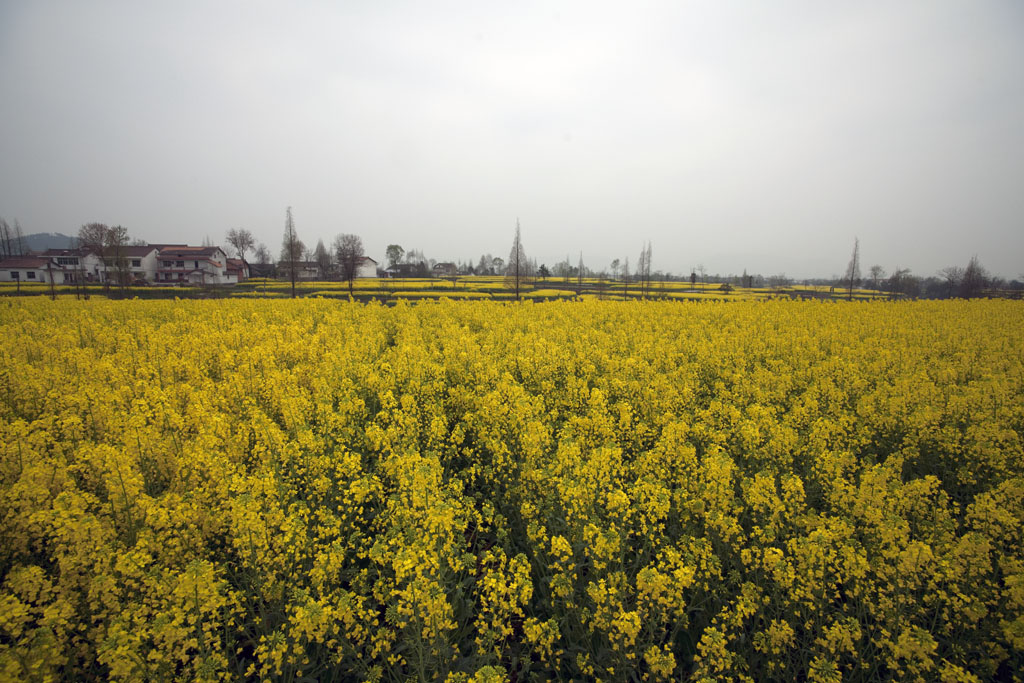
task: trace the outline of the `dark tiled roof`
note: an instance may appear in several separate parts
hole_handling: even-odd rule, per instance
[[[45,268],[50,267],[55,270],[62,270],[61,266],[52,263],[49,258],[30,256],[18,256],[8,258],[0,262],[0,269],[7,268]]]
[[[87,249],[79,247],[80,248],[68,249],[47,249],[38,253],[42,256],[49,257],[82,257],[92,253]]]
[[[158,248],[151,246],[128,246],[121,249],[122,255],[126,257],[142,257],[147,255]]]
[[[161,247],[159,253],[159,258],[168,258],[172,257],[181,258],[211,257],[217,253],[224,251],[217,247],[198,247],[171,245]]]

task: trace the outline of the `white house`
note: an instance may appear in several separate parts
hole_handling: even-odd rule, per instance
[[[157,259],[158,249],[154,246],[125,246],[118,249],[116,254],[107,254],[102,259],[96,254],[84,248],[70,249],[49,249],[38,255],[50,259],[65,270],[66,274],[65,282],[72,282],[77,279],[85,283],[116,281],[120,272],[124,272],[129,283],[140,281],[154,283],[157,278]]]
[[[83,248],[74,249],[48,249],[37,255],[50,260],[64,271],[65,281],[69,283],[79,281],[86,283],[103,281],[106,270],[102,260],[96,254]]]
[[[158,256],[159,250],[153,246],[130,246],[121,248],[120,255],[126,262],[126,268],[132,281],[143,280],[149,283],[155,283],[157,279],[158,263]],[[107,269],[112,279],[117,270],[117,266],[113,259],[108,259]]]
[[[229,273],[226,253],[219,247],[197,247],[172,245],[161,247],[157,253],[156,282],[160,284],[180,284],[213,285],[236,284],[238,281],[236,273]]]
[[[60,284],[64,283],[67,272],[63,267],[54,263],[51,259],[39,256],[14,256],[0,261],[0,281],[30,283],[48,283]]]
[[[362,256],[357,263],[355,277],[358,278],[377,278],[377,262],[371,258],[366,256]]]

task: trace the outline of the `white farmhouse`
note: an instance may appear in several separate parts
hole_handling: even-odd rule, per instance
[[[76,282],[87,283],[103,281],[106,271],[103,261],[95,253],[83,248],[74,249],[49,249],[39,253],[39,257],[48,259],[61,268],[65,275],[64,282],[69,283]]]
[[[159,250],[154,246],[131,246],[120,249],[121,258],[125,259],[126,270],[130,275],[132,282],[141,280],[151,284],[157,282],[158,256]],[[117,270],[116,263],[108,263],[107,270],[112,271],[111,278],[116,277],[112,274]]]
[[[28,283],[51,283],[60,284],[65,282],[66,270],[62,267],[57,265],[50,259],[39,256],[14,256],[0,261],[0,281]]]
[[[238,283],[237,274],[228,271],[227,254],[219,247],[196,247],[177,245],[165,245],[160,247],[157,257],[156,280],[158,284],[222,285]]]
[[[157,276],[157,259],[158,249],[154,246],[127,246],[118,248],[115,253],[105,255],[102,259],[95,253],[84,248],[70,249],[48,249],[38,255],[51,260],[65,271],[66,275],[64,282],[80,281],[84,283],[117,282],[120,273],[124,272],[128,284],[140,282],[155,283]]]
[[[362,256],[357,263],[355,277],[358,278],[377,278],[377,262],[370,257]]]

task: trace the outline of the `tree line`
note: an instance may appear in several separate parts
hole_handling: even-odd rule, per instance
[[[519,297],[523,281],[539,279],[561,279],[567,286],[574,280],[581,291],[584,279],[597,279],[602,283],[618,282],[627,296],[631,283],[642,298],[653,296],[653,282],[689,281],[693,289],[716,285],[720,287],[788,287],[795,282],[784,274],[770,275],[709,275],[704,264],[695,265],[687,275],[652,270],[653,249],[650,240],[642,245],[635,267],[631,272],[629,258],[614,259],[607,268],[594,269],[585,265],[581,251],[574,265],[569,256],[550,267],[529,257],[524,247],[518,218],[508,260],[484,253],[477,262],[452,262],[458,275],[504,276],[508,287]],[[871,265],[868,278],[862,277],[859,238],[855,238],[853,251],[844,275],[826,279],[804,279],[804,284],[825,285],[845,291],[848,298],[852,299],[855,291],[862,286],[895,298],[977,298],[995,290],[1024,291],[1024,282],[1014,280],[1009,282],[991,275],[975,255],[963,266],[947,266],[935,276],[921,277],[898,265],[890,274],[880,265]],[[280,263],[315,262],[324,278],[336,277],[349,282],[351,293],[358,262],[363,255],[362,241],[357,235],[338,234],[329,250],[320,239],[314,249],[309,249],[296,235],[290,207],[286,213],[286,224]],[[405,275],[428,278],[437,262],[418,249],[404,249],[400,244],[389,244],[385,252],[388,269],[408,265]],[[244,260],[247,250],[254,249],[257,262],[264,264],[271,262],[269,251],[262,243],[257,247],[249,230],[233,229],[228,232],[227,241]],[[294,294],[296,268],[291,268],[289,272]]]
[[[687,275],[652,270],[652,242],[644,243],[632,272],[629,258],[613,259],[607,268],[592,268],[585,265],[581,251],[574,265],[569,256],[550,267],[529,257],[523,244],[518,218],[508,260],[485,253],[475,262],[452,262],[456,275],[503,276],[518,298],[524,280],[560,279],[568,286],[574,281],[581,290],[585,279],[596,279],[601,283],[619,283],[627,295],[632,284],[641,297],[653,296],[652,282],[690,281],[692,288],[712,286],[725,287],[787,287],[795,283],[783,273],[769,276],[755,275],[709,275],[703,265],[694,266]],[[1024,273],[1019,279],[1008,281],[989,273],[974,254],[964,266],[946,266],[931,276],[917,276],[908,269],[897,266],[890,274],[879,264],[869,266],[866,277],[862,275],[859,238],[855,238],[852,254],[843,275],[830,278],[801,280],[806,285],[826,285],[840,290],[851,300],[859,287],[899,298],[975,298],[1006,290],[1015,297],[1024,292]],[[275,262],[269,249],[244,228],[231,228],[225,235],[226,242],[240,259],[247,261],[251,251],[253,258],[253,275],[286,277],[291,281],[293,297],[300,271],[313,265],[319,278],[348,281],[351,294],[361,260],[365,255],[361,238],[351,233],[337,234],[329,247],[320,238],[312,249],[299,238],[292,212],[288,206],[279,258]],[[109,266],[113,266],[113,282],[122,288],[129,284],[130,271],[122,250],[128,246],[145,245],[144,241],[131,239],[125,227],[88,222],[78,230],[77,244],[95,253]],[[386,250],[387,268],[394,269],[405,266],[401,274],[428,278],[437,262],[418,249],[406,250],[398,244],[389,244]],[[26,253],[23,233],[18,220],[12,225],[0,216],[0,257],[8,258]],[[203,244],[213,245],[207,237]]]

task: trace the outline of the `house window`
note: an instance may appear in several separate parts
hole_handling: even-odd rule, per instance
[[[59,257],[55,260],[57,260],[58,265],[78,265],[78,258],[72,257]]]
[[[163,263],[164,267],[169,268],[173,267],[174,263],[173,261],[164,261]]]
[[[184,261],[177,261],[175,265],[179,268],[184,268]]]
[[[16,280],[20,279],[20,273],[16,271],[11,271],[10,275],[12,280]]]
[[[195,261],[194,264],[194,268],[197,269],[199,268],[199,261]]]
[[[133,259],[131,262],[131,266],[134,267],[141,267],[141,259]]]
[[[35,279],[36,275],[36,273],[31,271],[26,275],[28,275],[28,279]]]

